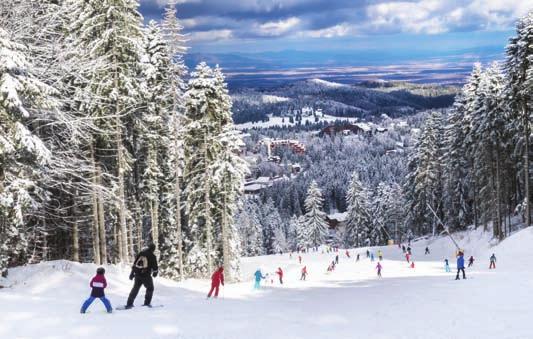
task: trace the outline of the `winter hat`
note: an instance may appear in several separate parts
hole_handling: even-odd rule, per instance
[[[105,273],[105,269],[103,267],[99,267],[96,272],[98,276],[99,275],[104,275]]]
[[[148,245],[148,250],[152,252],[154,252],[156,248],[155,244],[153,243],[152,243]]]

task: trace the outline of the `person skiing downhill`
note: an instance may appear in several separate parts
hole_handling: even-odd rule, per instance
[[[459,251],[457,257],[457,272],[456,279],[454,280],[459,280],[459,275],[462,270],[463,278],[464,279],[466,279],[465,269],[464,262],[464,256],[463,252]]]
[[[360,254],[358,253],[356,257],[356,261],[357,263],[360,259]]]
[[[474,257],[472,256],[471,256],[468,261],[468,267],[474,266],[473,265],[474,261]]]
[[[308,274],[306,266],[304,266],[301,271],[301,276],[300,280],[306,281],[304,280],[306,280],[307,272]]]
[[[425,250],[425,255],[431,254],[430,253],[429,247],[426,247]]]
[[[407,262],[409,263],[410,261],[410,254],[408,253],[406,253],[405,256]]]
[[[367,248],[366,253],[367,258],[371,257],[370,256],[370,252]]]
[[[347,249],[345,253],[348,259],[349,257],[350,259],[350,253]]]
[[[212,274],[211,281],[212,279],[211,288],[207,296],[207,298],[211,298],[213,291],[214,293],[214,297],[217,298],[219,293],[219,289],[220,285],[224,286],[224,276],[223,272],[224,270],[223,266],[221,266]]]
[[[96,274],[90,281],[90,286],[92,289],[90,296],[83,304],[81,308],[80,313],[84,314],[92,303],[96,298],[100,299],[106,308],[108,313],[112,313],[112,307],[110,302],[105,296],[104,290],[107,286],[107,282],[105,278],[105,269],[101,267],[97,269]]]
[[[381,263],[379,261],[376,267],[377,271],[377,273],[378,277],[382,277],[381,273],[382,267]]]
[[[157,277],[158,273],[158,268],[157,259],[154,253],[156,247],[154,244],[150,244],[147,248],[137,254],[135,258],[129,278],[130,280],[134,280],[134,285],[129,295],[125,308],[129,309],[133,307],[134,301],[138,293],[141,286],[145,286],[146,290],[145,298],[143,306],[151,307],[151,302],[154,290],[153,278]]]
[[[412,255],[411,247],[409,245],[407,248],[407,253],[410,255]]]
[[[378,255],[379,261],[382,261],[383,259],[383,252],[380,250],[378,250]]]
[[[339,262],[339,255],[337,254],[335,258],[335,263],[338,264]]]
[[[405,253],[406,253],[406,249],[405,245],[402,245],[402,252]]]
[[[302,262],[302,257],[300,256],[298,256],[299,264],[303,263]]]
[[[375,261],[374,260],[374,254],[372,253],[371,252],[370,257],[371,262]]]
[[[256,269],[258,270],[254,273],[255,279],[254,289],[260,289],[260,285],[261,279],[265,279],[266,277],[262,275],[262,273],[260,269]]]
[[[445,272],[451,272],[448,259],[445,259],[444,262],[445,262],[445,266],[444,269],[445,267]]]
[[[276,272],[277,276],[278,274],[280,284],[283,284],[283,271],[279,266],[278,269]]]
[[[489,269],[495,269],[496,267],[496,258],[494,253],[493,253],[490,258],[490,262]]]
[[[410,268],[414,269],[415,267],[415,263],[416,262],[412,261],[410,267]]]

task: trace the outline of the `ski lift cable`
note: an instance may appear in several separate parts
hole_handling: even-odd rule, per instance
[[[434,215],[439,223],[444,227],[444,231],[441,233],[447,233],[447,234],[450,238],[458,250],[462,249],[460,247],[451,234],[450,230],[449,232],[449,227],[445,224],[444,224],[440,218],[436,213],[432,207],[431,207],[428,202],[427,205],[430,210]]]

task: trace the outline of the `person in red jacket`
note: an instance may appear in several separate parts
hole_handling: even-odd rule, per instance
[[[211,280],[212,280],[211,288],[206,298],[210,298],[214,290],[215,294],[214,297],[217,298],[218,296],[220,284],[222,284],[223,287],[224,285],[224,278],[223,271],[224,269],[221,265],[218,270],[213,273],[212,276]]]
[[[308,274],[306,266],[304,266],[301,271],[301,279],[299,280],[304,280],[305,282],[306,278],[307,274]]]
[[[112,307],[110,302],[105,296],[104,290],[107,286],[107,282],[105,278],[105,268],[101,267],[97,269],[97,273],[90,282],[90,286],[92,289],[90,297],[84,302],[81,308],[80,313],[84,314],[92,303],[96,298],[100,299],[105,306],[108,313],[112,313]]]
[[[279,280],[280,284],[283,284],[283,272],[281,268],[279,266],[278,269],[276,272],[276,273],[279,277]]]

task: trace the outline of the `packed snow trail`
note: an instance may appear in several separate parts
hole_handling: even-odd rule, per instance
[[[383,278],[378,278],[376,270],[377,260],[371,263],[362,249],[350,249],[351,259],[346,258],[344,250],[339,250],[340,261],[333,272],[326,274],[326,270],[336,254],[304,253],[301,266],[295,253],[290,259],[288,254],[243,259],[243,273],[249,280],[236,284],[228,284],[221,288],[219,299],[205,300],[211,284],[209,280],[189,280],[179,284],[160,278],[155,279],[154,304],[165,304],[162,308],[148,309],[140,306],[144,291],[140,293],[135,309],[106,315],[104,307],[96,301],[85,315],[78,314],[81,304],[90,292],[88,284],[96,269],[95,265],[56,261],[11,270],[9,282],[13,287],[0,290],[0,338],[114,338],[265,339],[276,338],[299,339],[332,338],[531,338],[533,270],[529,264],[533,259],[530,247],[533,242],[533,228],[519,232],[492,249],[487,245],[491,234],[474,231],[458,238],[467,258],[472,254],[476,259],[473,268],[467,270],[467,280],[455,281],[455,249],[449,239],[443,238],[431,242],[421,241],[411,244],[416,268],[411,270],[398,246],[383,247]],[[132,284],[128,279],[129,267],[108,266],[105,271],[109,287],[105,292],[115,308],[124,304]],[[253,291],[253,273],[260,267],[264,275],[268,274],[259,291]],[[498,259],[496,270],[488,270],[488,258],[494,252]],[[284,270],[284,285],[280,286],[275,272],[279,266]],[[307,266],[309,274],[305,282],[299,280],[302,265]],[[451,273],[444,273],[444,257],[450,259]],[[424,249],[428,244],[432,253],[424,256]],[[361,256],[360,262],[354,261],[358,252]],[[376,254],[379,248],[371,248]]]

